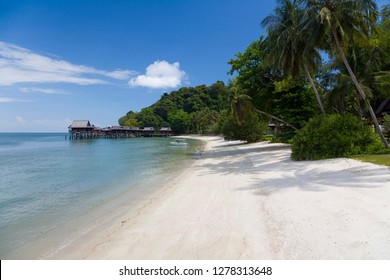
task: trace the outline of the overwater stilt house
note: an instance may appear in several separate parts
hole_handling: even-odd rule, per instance
[[[74,120],[70,126],[68,128],[71,135],[71,139],[76,139],[93,138],[94,134],[95,127],[87,120]]]
[[[169,127],[162,127],[160,130],[160,134],[162,134],[164,136],[171,136],[173,133],[171,128]]]
[[[145,127],[142,131],[143,136],[146,137],[152,137],[154,135],[155,131],[156,130],[152,127]]]
[[[119,126],[112,126],[110,129],[110,131],[111,135],[115,135],[116,138],[127,138],[138,137],[142,136],[142,130],[138,127]]]

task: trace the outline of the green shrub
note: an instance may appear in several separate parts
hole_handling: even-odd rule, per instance
[[[302,128],[292,140],[292,159],[297,160],[314,160],[330,158],[343,157],[354,155],[374,152],[382,147],[380,141],[371,127],[365,124],[352,115],[321,115],[313,118]]]
[[[222,130],[223,135],[225,140],[241,140],[246,141],[250,143],[259,141],[263,139],[268,126],[267,122],[261,121],[256,113],[252,113],[244,119],[240,125],[235,121],[233,117],[228,116],[224,123]]]

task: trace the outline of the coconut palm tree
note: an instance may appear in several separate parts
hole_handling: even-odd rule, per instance
[[[242,122],[247,115],[249,115],[252,109],[252,98],[248,95],[236,85],[232,85],[229,91],[228,99],[229,107],[230,114],[233,116],[239,126]]]
[[[309,41],[324,42],[324,38],[332,38],[332,44],[330,44],[328,50],[339,55],[351,78],[361,98],[367,105],[368,110],[373,121],[377,132],[386,148],[390,148],[382,132],[374,112],[361,85],[357,79],[346,57],[344,50],[346,43],[356,37],[366,37],[374,30],[378,14],[377,6],[374,0],[303,0],[307,6],[307,10],[304,17],[304,25],[303,29],[310,34]]]
[[[300,2],[302,1],[294,0],[278,0],[278,5],[275,9],[273,14],[267,17],[262,21],[262,25],[267,27],[268,39],[272,45],[270,58],[274,64],[281,66],[286,73],[290,73],[294,79],[303,67],[305,73],[314,92],[321,111],[325,115],[325,111],[320,96],[310,73],[310,68],[314,68],[321,60],[320,55],[314,46],[315,45],[307,45],[311,42],[307,41],[301,31],[300,26],[304,11]]]
[[[369,99],[374,102],[382,101],[384,97],[387,98],[388,93],[388,89],[390,85],[390,68],[385,65],[390,61],[386,59],[386,50],[377,45],[371,44],[368,42],[362,42],[364,43],[354,44],[349,47],[347,58],[355,75],[358,79],[364,91]]]

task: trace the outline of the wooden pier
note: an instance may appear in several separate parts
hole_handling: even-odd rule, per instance
[[[69,140],[96,139],[102,138],[105,139],[135,138],[136,137],[162,137],[173,136],[171,128],[164,127],[157,131],[152,127],[139,128],[139,127],[118,126],[114,126],[103,128],[96,127],[87,120],[76,120],[68,127],[69,131]]]

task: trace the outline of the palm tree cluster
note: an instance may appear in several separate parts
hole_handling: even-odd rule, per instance
[[[278,0],[274,13],[263,20],[262,24],[267,27],[267,38],[270,48],[270,63],[281,69],[285,74],[289,74],[293,79],[303,71],[315,95],[321,112],[326,113],[323,103],[323,99],[318,90],[318,83],[312,77],[319,72],[322,60],[321,55],[327,54],[338,66],[337,71],[333,70],[332,75],[346,73],[350,79],[346,79],[357,94],[359,100],[366,108],[379,136],[386,148],[390,148],[380,128],[377,118],[367,95],[372,93],[369,86],[361,82],[366,78],[371,77],[374,72],[369,73],[352,66],[350,56],[353,62],[359,58],[359,50],[353,50],[353,46],[357,46],[357,42],[365,42],[374,35],[379,15],[377,4],[372,0]],[[368,54],[370,63],[374,63],[376,53]],[[359,65],[367,71],[370,65]],[[376,74],[382,77],[389,74],[383,72]],[[360,72],[362,76],[359,80],[355,72]],[[368,48],[373,52],[375,48]],[[379,58],[376,63],[381,63]]]

